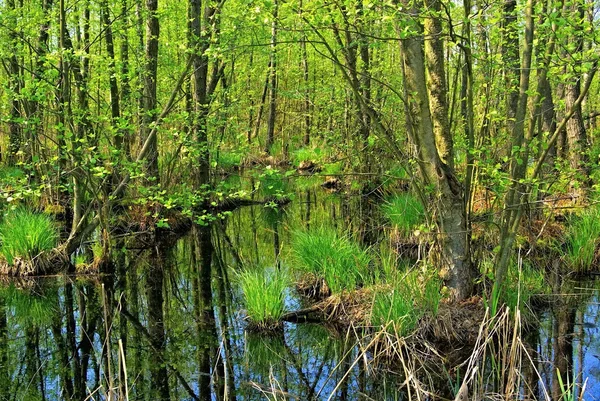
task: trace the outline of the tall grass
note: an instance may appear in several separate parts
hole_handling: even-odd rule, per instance
[[[23,208],[20,208],[8,213],[0,224],[0,254],[6,261],[10,265],[14,264],[15,258],[20,258],[28,260],[32,260],[41,252],[49,250],[56,246],[58,239],[58,232],[56,227],[51,218],[47,215],[30,211]]]
[[[570,219],[569,225],[566,236],[566,253],[565,258],[574,270],[581,273],[589,271],[591,266],[594,261],[596,250],[600,236],[600,207],[595,206],[587,209],[580,215]]]
[[[354,290],[360,285],[371,282],[371,275],[369,269],[371,259],[368,253],[348,237],[339,235],[334,228],[321,227],[307,231],[297,231],[293,233],[292,250],[299,269],[325,281],[330,289],[335,294],[347,290]]]
[[[381,207],[384,214],[390,221],[394,225],[405,235],[409,235],[417,226],[425,221],[425,213],[424,208],[420,200],[410,193],[402,193],[392,197]]]
[[[374,297],[371,315],[371,325],[388,330],[390,325],[394,334],[402,337],[410,334],[415,328],[420,318],[426,314],[437,316],[442,296],[440,291],[441,283],[434,273],[415,269],[398,276],[387,290],[377,291]]]
[[[415,329],[421,313],[416,309],[412,296],[401,288],[394,288],[389,291],[376,293],[373,302],[371,318],[371,324],[376,327],[382,327],[387,329],[388,325],[392,326],[395,333],[402,337],[409,335]]]
[[[243,271],[239,274],[239,278],[242,290],[248,318],[252,327],[260,329],[271,329],[280,327],[282,317],[285,311],[285,291],[290,282],[288,274],[283,270],[253,269]]]

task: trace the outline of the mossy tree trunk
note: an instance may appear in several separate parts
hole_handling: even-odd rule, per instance
[[[423,27],[415,19],[401,22],[410,25],[412,35],[401,41],[406,99],[408,111],[406,118],[416,149],[419,166],[425,183],[433,188],[431,196],[435,205],[435,213],[438,230],[439,259],[435,262],[441,269],[447,286],[451,290],[453,299],[462,300],[471,295],[473,288],[473,272],[469,253],[465,207],[463,188],[456,177],[454,170],[442,161],[436,142],[434,123],[430,109],[428,86],[426,82]],[[408,1],[403,1],[412,16],[418,16],[420,12],[416,5]],[[433,87],[429,90],[434,93],[441,93],[438,88]],[[432,65],[433,71],[439,71],[439,66]],[[444,62],[442,58],[434,62]],[[437,84],[430,81],[430,86]],[[454,156],[449,154],[449,159]]]

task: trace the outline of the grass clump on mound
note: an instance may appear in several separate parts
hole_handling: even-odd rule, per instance
[[[300,270],[319,279],[324,280],[333,294],[339,293],[346,290],[354,290],[360,285],[369,283],[369,271],[370,255],[356,243],[346,236],[340,236],[333,228],[321,228],[305,231],[295,231],[292,246],[292,250]]]
[[[264,270],[255,269],[242,271],[239,275],[239,278],[246,308],[247,316],[250,322],[250,327],[259,330],[267,330],[279,328],[281,325],[281,318],[285,311],[285,291],[290,282],[288,274],[282,270]]]
[[[51,218],[47,215],[30,211],[23,208],[20,208],[8,213],[0,224],[0,254],[9,265],[13,265],[17,258],[31,261],[42,252],[53,249],[56,245],[59,237],[57,229]]]
[[[550,293],[550,288],[546,281],[543,271],[533,267],[528,263],[521,261],[513,263],[509,267],[508,273],[501,292],[501,301],[509,307],[513,311],[518,309],[527,315],[531,310],[532,302],[534,298]]]
[[[442,297],[440,290],[441,285],[440,280],[433,275],[416,270],[412,270],[402,276],[392,284],[387,291],[379,291],[374,295],[371,316],[371,326],[394,332],[397,336],[405,337],[414,331],[420,318],[426,314],[437,316],[439,307]]]
[[[414,229],[425,221],[425,210],[420,200],[410,193],[402,193],[396,195],[389,199],[387,203],[382,206],[382,210],[385,216],[389,219],[391,223],[399,229],[404,235],[408,236],[411,232]]]
[[[600,235],[600,207],[590,207],[580,215],[572,218],[568,227],[566,237],[566,253],[565,257],[567,261],[576,272],[583,273],[588,272],[594,261],[598,242]]]

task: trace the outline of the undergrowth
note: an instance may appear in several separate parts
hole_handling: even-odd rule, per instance
[[[0,254],[5,260],[10,265],[14,264],[15,258],[19,258],[29,260],[33,260],[39,253],[53,249],[56,245],[58,240],[58,230],[51,218],[47,215],[30,211],[23,208],[20,208],[8,213],[0,224]]]

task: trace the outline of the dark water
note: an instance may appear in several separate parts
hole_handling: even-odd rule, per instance
[[[283,333],[268,336],[247,332],[236,273],[244,264],[272,268],[279,262],[285,265],[289,260],[290,231],[326,221],[359,232],[364,244],[373,244],[384,235],[376,199],[329,194],[308,186],[300,190],[291,204],[280,210],[256,206],[243,208],[208,229],[197,228],[176,242],[166,245],[127,239],[115,244],[113,272],[97,277],[62,277],[6,281],[0,291],[0,400],[115,400],[119,399],[140,400],[393,400],[408,399],[401,386],[403,379],[392,370],[375,370],[360,357],[355,337],[350,333],[315,324],[286,324]],[[531,336],[532,345],[540,354],[534,357],[545,387],[555,399],[560,392],[554,372],[556,367],[570,373],[570,383],[587,383],[586,399],[600,398],[600,355],[598,293],[594,284],[563,283],[556,290],[574,295],[558,297],[552,308],[542,314],[539,332]],[[287,297],[289,310],[301,307],[298,298],[291,290]],[[452,396],[450,388],[440,388],[438,394]],[[457,376],[448,376],[449,383]]]

